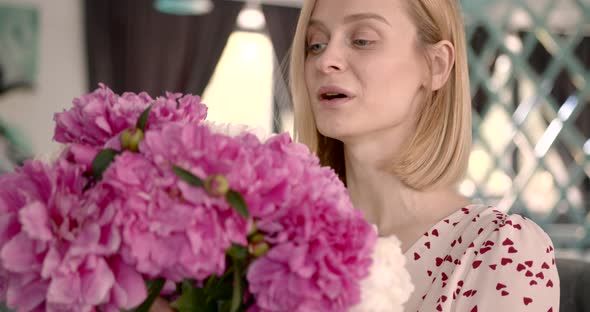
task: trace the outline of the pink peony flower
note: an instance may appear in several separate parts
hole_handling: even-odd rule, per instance
[[[69,144],[54,165],[47,166],[39,162],[29,162],[15,173],[0,177],[0,275],[0,298],[23,311],[115,311],[133,308],[147,296],[143,278],[161,277],[172,283],[194,278],[199,286],[210,275],[222,275],[226,270],[226,251],[234,244],[249,246],[253,255],[247,271],[248,290],[244,296],[255,299],[250,311],[346,311],[361,301],[361,281],[368,276],[376,233],[353,207],[346,189],[333,171],[320,165],[319,159],[303,145],[294,143],[287,134],[274,136],[261,142],[253,133],[225,133],[229,126],[219,128],[200,122],[206,117],[206,108],[197,96],[169,93],[154,100],[145,93],[116,94],[102,84],[97,90],[74,100],[73,108],[55,115],[55,140]],[[151,108],[144,132],[125,131],[125,151],[117,155],[98,181],[90,177],[93,162],[98,152],[105,147],[121,150],[120,136],[124,130],[134,128],[140,115],[150,104]],[[246,202],[250,218],[246,219],[229,204],[223,195],[229,189],[239,192]],[[173,166],[183,168],[206,182],[206,187],[193,187],[175,174]],[[248,235],[253,229],[264,237],[261,243],[259,234],[249,242]]]
[[[267,254],[253,263],[248,270],[249,291],[257,298],[253,311],[344,311],[360,301],[360,281],[368,275],[371,259],[371,251],[376,240],[376,234],[371,227],[362,217],[360,211],[354,209],[349,199],[346,189],[332,170],[320,167],[317,158],[301,145],[291,143],[288,136],[277,136],[269,141],[265,146],[273,155],[265,158],[270,161],[256,172],[264,171],[279,173],[281,182],[274,180],[272,185],[286,185],[287,192],[282,195],[282,201],[267,203],[265,209],[258,209],[260,219],[255,223],[272,246]],[[245,197],[256,196],[253,192],[246,190]]]
[[[177,282],[185,278],[202,280],[213,274],[222,275],[225,269],[225,251],[230,247],[233,240],[245,241],[246,222],[229,207],[223,198],[213,198],[202,189],[187,185],[174,174],[171,169],[172,153],[168,161],[163,160],[164,155],[157,154],[162,160],[159,167],[140,154],[125,152],[116,159],[105,173],[101,183],[108,185],[118,192],[115,200],[110,200],[119,208],[115,222],[121,227],[123,236],[122,256],[126,262],[135,266],[138,271],[153,277],[159,276]],[[162,132],[154,130],[147,132],[145,150],[149,154],[163,144],[169,144],[180,147],[180,142],[170,142],[182,136],[171,135],[172,129],[181,130],[183,126],[165,126]],[[215,157],[201,159],[192,163],[193,167],[207,168],[217,161]],[[193,154],[203,153],[197,149],[193,149]],[[197,129],[191,126],[184,126],[185,129]],[[176,153],[175,148],[166,151]]]
[[[146,137],[141,146],[143,152],[149,159],[153,159],[160,167],[168,170],[173,164],[191,172],[196,176],[204,180],[211,175],[220,175],[225,177],[231,189],[239,189],[239,185],[246,183],[251,184],[254,177],[251,164],[252,158],[251,147],[260,145],[258,139],[252,135],[236,138],[210,132],[207,127],[200,125],[189,125],[171,124],[163,127],[160,131],[151,131],[146,133]],[[203,189],[190,186],[182,181],[178,185],[184,199],[194,206],[201,206],[215,211],[228,243],[247,244],[246,235],[249,223],[231,207],[223,197],[219,198],[208,196]]]
[[[75,106],[68,111],[60,113],[56,113],[54,117],[56,124],[54,139],[59,142],[64,143],[82,143],[99,146],[105,143],[114,133],[108,119],[108,109],[114,105],[117,96],[109,89],[102,84],[95,92],[74,99],[73,104]]]
[[[35,245],[32,241],[21,235],[22,227],[19,221],[19,210],[30,202],[41,201],[47,201],[50,195],[50,180],[47,174],[48,169],[39,162],[28,162],[16,172],[0,176],[0,218],[0,259],[2,263],[0,271],[0,277],[2,285],[0,295],[0,300],[8,303],[9,306],[16,306],[25,311],[32,310],[45,300],[45,291],[48,285],[47,281],[41,281],[35,273],[30,271],[40,271],[40,266],[35,259],[37,255],[34,249]],[[4,253],[3,247],[12,244],[15,253],[7,263],[1,258]],[[19,252],[19,247],[24,252]]]
[[[193,123],[202,120],[206,117],[207,107],[200,102],[200,97],[188,95],[183,97],[179,94],[167,93],[165,97],[158,97],[155,101],[145,92],[138,94],[127,92],[120,96],[101,83],[99,88],[91,93],[74,99],[72,108],[63,112],[55,114],[54,118],[56,125],[54,139],[62,143],[76,143],[99,147],[105,146],[114,147],[118,141],[118,135],[124,130],[135,126],[142,112],[152,103],[152,108],[147,124],[149,128],[155,128],[169,122]]]
[[[201,99],[199,96],[187,95],[183,95],[179,93],[171,93],[167,92],[165,97],[158,97],[155,102],[151,110],[148,126],[151,122],[154,127],[159,127],[170,122],[179,122],[183,124],[194,124],[205,119],[207,115],[207,106],[201,103]]]
[[[6,284],[3,296],[9,307],[18,307],[19,311],[45,310],[50,311],[90,311],[96,306],[116,305],[125,308],[130,308],[142,302],[146,295],[143,278],[115,260],[120,243],[120,234],[113,225],[114,207],[108,204],[109,190],[102,188],[92,188],[84,193],[88,181],[85,177],[86,166],[73,164],[61,157],[52,168],[36,161],[27,162],[24,167],[14,173],[0,177],[3,188],[0,194],[1,210],[0,219],[10,221],[2,227],[4,234],[0,250],[1,271]]]

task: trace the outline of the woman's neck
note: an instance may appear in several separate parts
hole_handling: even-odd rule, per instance
[[[377,163],[366,160],[356,158],[355,155],[347,154],[345,158],[347,185],[353,203],[357,208],[362,210],[369,222],[376,224],[381,233],[385,229],[401,228],[408,224],[414,223],[419,216],[417,209],[418,192],[407,187],[396,177],[379,168]]]
[[[380,151],[367,149],[365,145],[360,154],[345,146],[345,159],[347,184],[353,204],[362,211],[369,222],[377,225],[380,236],[397,235],[402,242],[402,249],[406,249],[430,227],[462,207],[469,204],[469,201],[455,192],[450,187],[424,191],[415,190],[405,185],[395,176],[390,173],[383,166],[382,159],[376,158]]]

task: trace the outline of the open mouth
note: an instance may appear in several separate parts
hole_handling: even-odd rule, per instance
[[[343,99],[348,98],[348,96],[344,94],[340,93],[335,93],[330,92],[326,93],[322,93],[320,96],[320,99],[322,100],[326,100]]]

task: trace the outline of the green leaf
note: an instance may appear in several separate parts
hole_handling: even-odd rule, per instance
[[[142,113],[139,118],[137,122],[136,127],[138,129],[140,129],[145,132],[145,130],[149,116],[150,111],[152,107],[150,104]]]
[[[212,285],[208,285],[205,290],[210,298],[210,299],[218,301],[229,301],[232,296],[232,279],[233,267],[229,267],[221,278],[216,278]]]
[[[161,278],[160,278],[148,283],[148,298],[139,306],[132,311],[137,312],[147,312],[151,309],[150,308],[156,299],[160,294],[161,291],[164,286],[165,282],[165,279]]]
[[[219,312],[231,312],[231,306],[232,302],[229,300],[225,300],[227,301],[220,302],[219,307]],[[242,304],[238,309],[237,311],[240,312],[245,312],[246,310],[246,305]]]
[[[93,175],[96,180],[100,180],[104,172],[108,167],[110,163],[114,161],[115,156],[117,156],[120,152],[113,149],[104,149],[98,153],[93,161],[91,166]]]
[[[231,307],[230,312],[237,312],[240,307],[242,303],[242,291],[241,270],[240,266],[238,263],[234,262],[233,287],[233,291],[231,303]]]
[[[230,312],[231,306],[232,301],[226,300],[228,301],[223,301],[220,303],[219,312]]]
[[[246,219],[248,219],[249,215],[246,203],[242,196],[237,192],[230,190],[226,195],[226,199],[231,206],[240,214]]]
[[[210,289],[218,280],[216,276],[215,275],[211,275],[207,280],[205,284],[205,290]]]
[[[191,185],[199,187],[204,187],[204,182],[198,177],[197,177],[190,172],[182,168],[175,165],[173,165],[172,168],[173,172],[182,180],[186,182]]]
[[[182,284],[182,295],[178,299],[171,303],[171,307],[181,312],[204,312],[217,311],[216,302],[210,301],[204,289],[197,287],[193,286],[192,282],[184,280]]]
[[[220,284],[216,287],[212,289],[207,293],[210,299],[216,301],[216,302],[229,301],[232,297],[232,283],[231,279],[226,283]]]
[[[235,244],[231,244],[233,245],[225,252],[230,256],[231,256],[234,261],[235,262],[239,261],[244,260],[246,259],[248,255],[248,251],[247,247]]]

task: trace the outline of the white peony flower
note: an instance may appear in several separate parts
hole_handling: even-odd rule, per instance
[[[243,134],[244,132],[248,132],[257,136],[260,141],[264,142],[274,134],[268,132],[260,127],[255,127],[247,125],[242,124],[222,123],[205,120],[201,122],[201,123],[207,126],[212,132],[223,134],[234,137]]]
[[[351,309],[350,312],[402,312],[404,303],[406,303],[414,289],[409,273],[405,268],[406,260],[400,249],[401,242],[394,236],[387,237],[379,237],[376,244],[372,257],[373,263],[370,269],[370,275],[361,282],[361,303]]]

